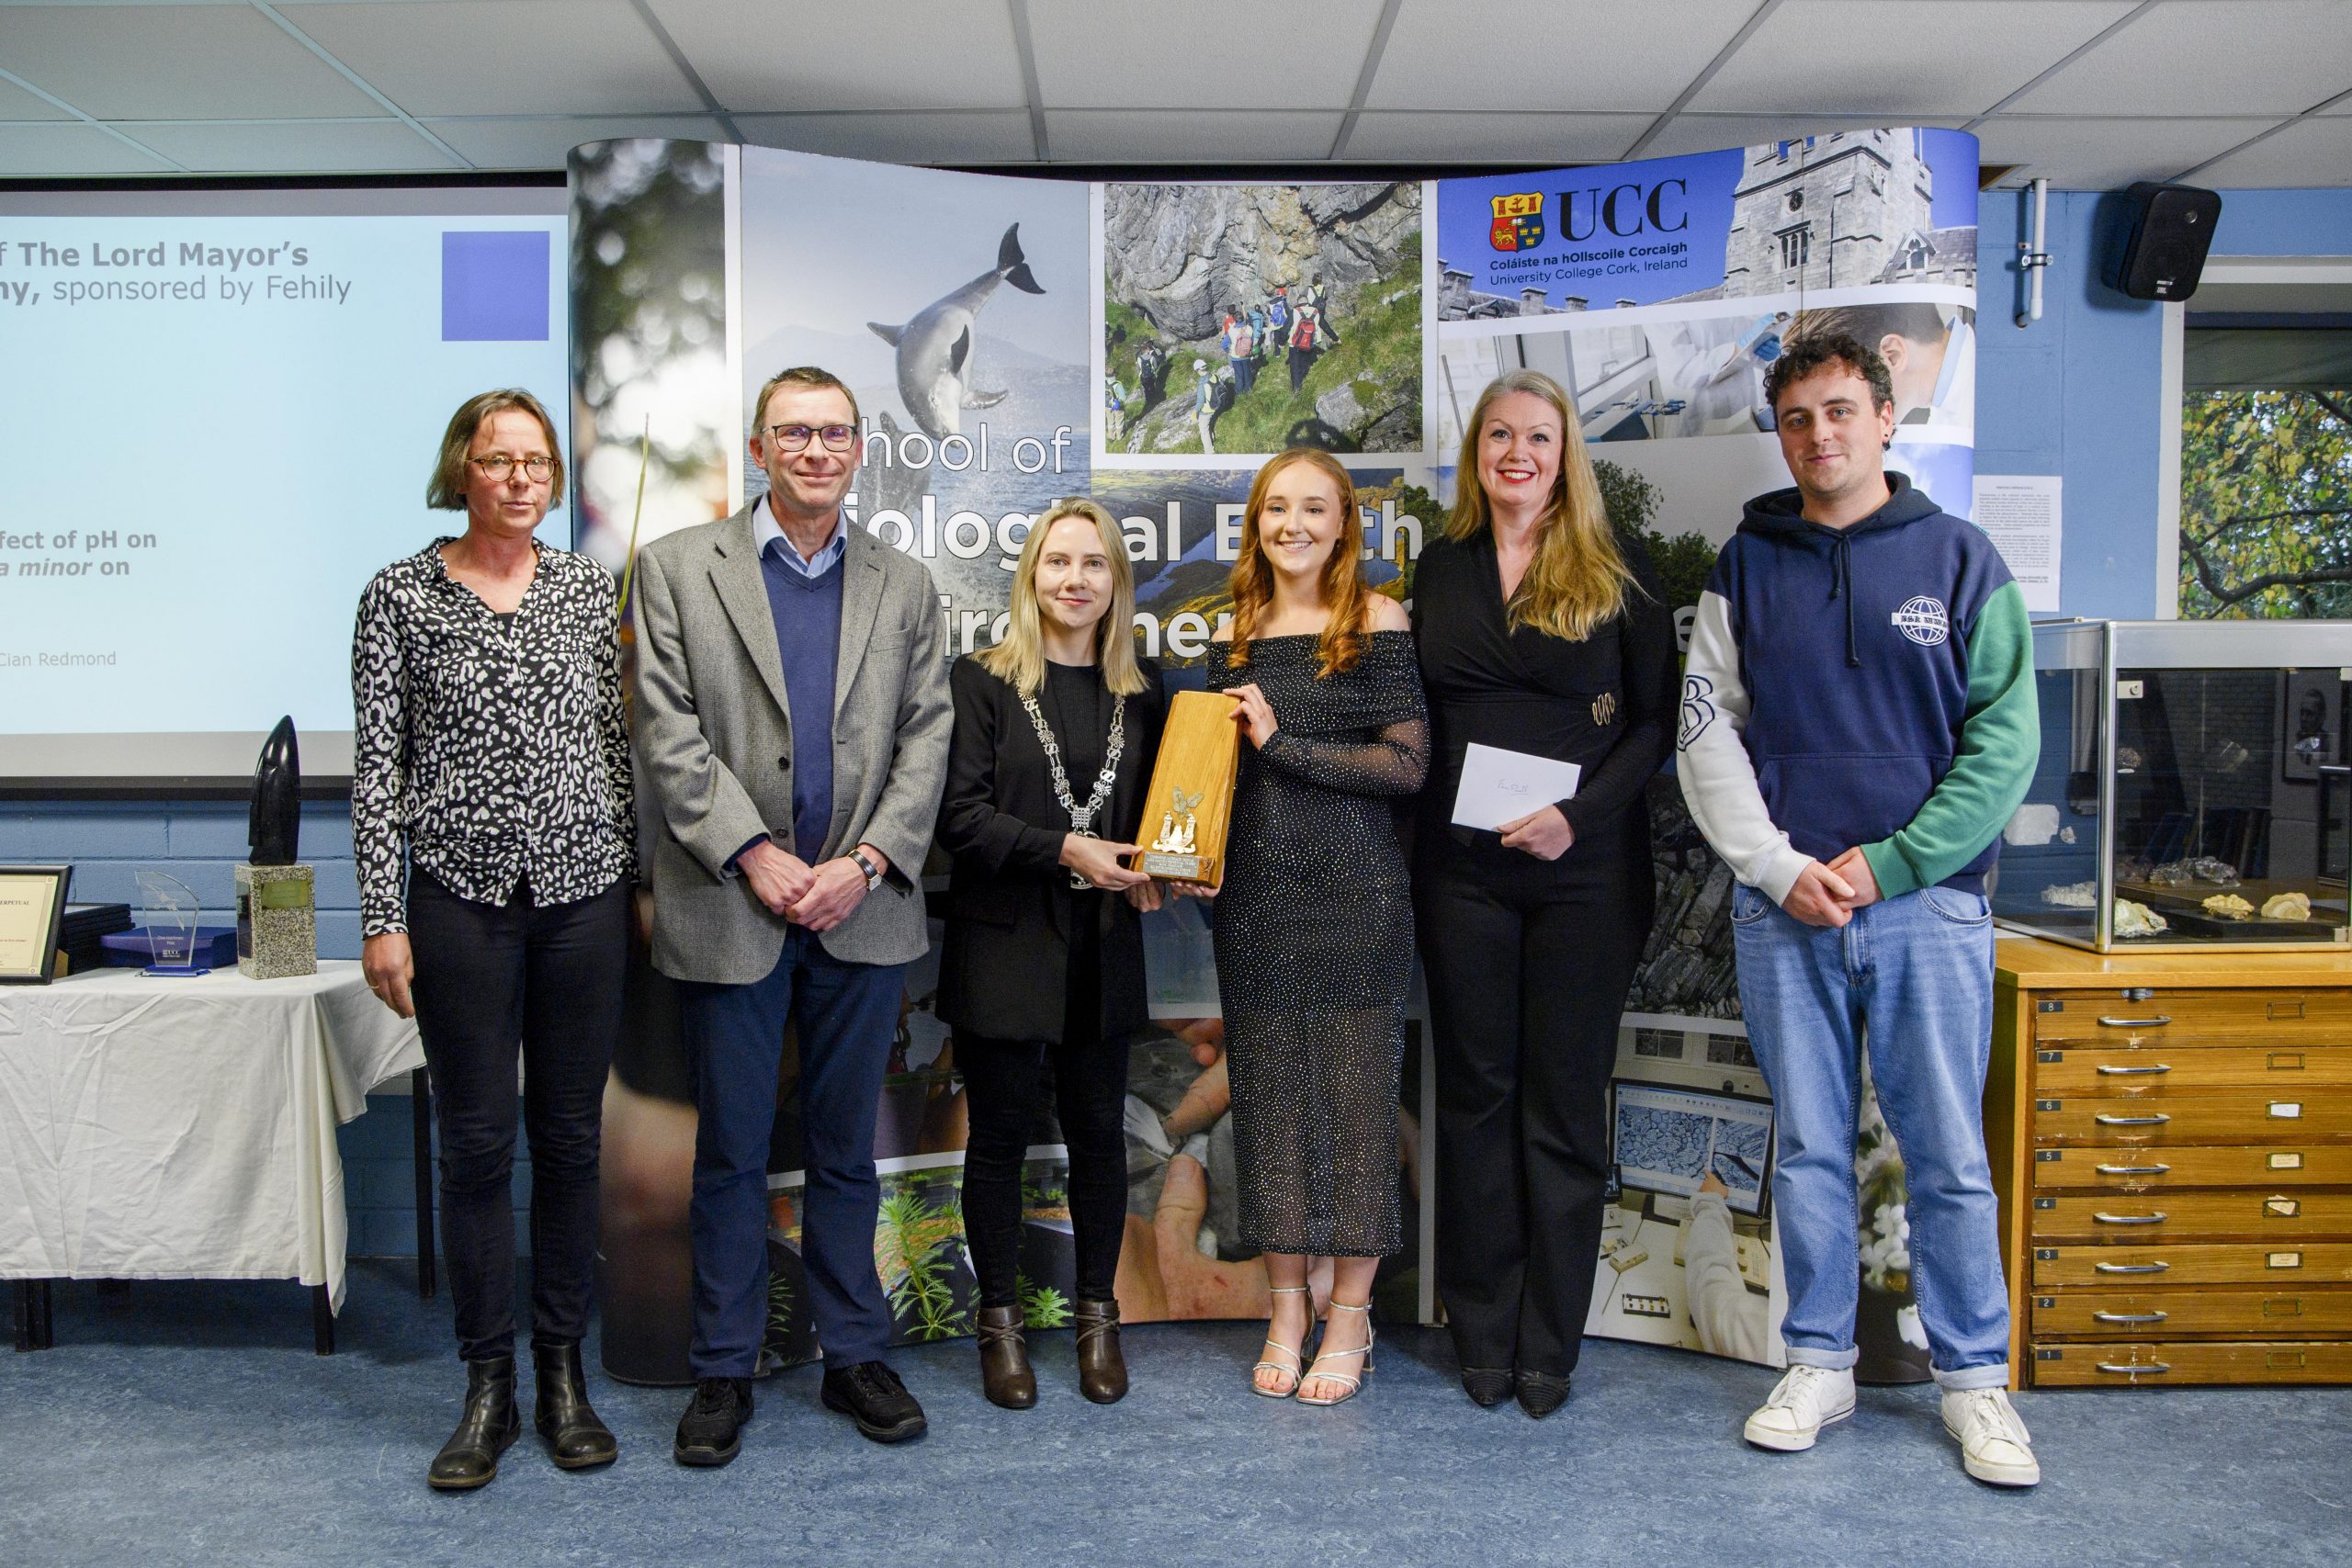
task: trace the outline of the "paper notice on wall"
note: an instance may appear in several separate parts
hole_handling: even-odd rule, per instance
[[[1991,538],[2021,589],[2028,612],[2055,614],[2061,607],[2062,479],[2058,476],[1978,475],[1973,480],[1974,521]]]

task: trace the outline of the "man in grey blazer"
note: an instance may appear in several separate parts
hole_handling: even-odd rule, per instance
[[[777,375],[762,390],[749,449],[770,479],[767,491],[730,518],[663,536],[637,557],[637,741],[662,827],[653,854],[655,966],[680,983],[684,1032],[696,1074],[699,1117],[692,1203],[696,1394],[680,1424],[674,1451],[681,1464],[724,1465],[738,1452],[767,1314],[768,1154],[786,1018],[797,1023],[805,1166],[801,1253],[825,1370],[821,1399],[877,1441],[900,1441],[924,1430],[923,1412],[882,1358],[892,1323],[871,1254],[880,1194],[871,1152],[880,1089],[899,1012],[905,967],[928,943],[921,874],[942,791],[953,722],[935,588],[926,568],[849,523],[840,510],[862,457],[856,405],[847,388],[825,370],[801,367]]]

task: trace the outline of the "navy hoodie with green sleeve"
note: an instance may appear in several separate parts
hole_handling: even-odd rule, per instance
[[[1758,497],[1719,556],[1692,627],[1678,750],[1678,776],[1701,829],[1739,878],[1781,902],[1804,865],[1860,846],[1883,897],[1937,885],[1981,892],[2003,828],[2025,795],[2039,747],[2030,626],[2021,593],[1987,536],[1969,523],[1943,513],[1901,474],[1888,473],[1891,499],[1874,513],[1840,530],[1805,520],[1795,489]]]

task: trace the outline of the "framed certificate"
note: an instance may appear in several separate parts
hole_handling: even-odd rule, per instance
[[[46,984],[52,977],[72,869],[66,865],[0,865],[0,984]]]

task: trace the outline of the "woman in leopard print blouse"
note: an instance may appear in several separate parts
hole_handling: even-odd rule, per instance
[[[384,568],[362,593],[354,640],[354,834],[363,912],[363,964],[369,986],[398,1014],[417,1017],[436,1101],[447,1259],[469,1390],[461,1423],[429,1467],[432,1486],[458,1491],[486,1484],[520,1427],[514,1401],[513,1168],[517,1043],[525,1064],[523,1106],[534,1168],[531,1233],[537,1427],[559,1467],[608,1463],[617,1446],[586,1400],[580,1352],[594,1284],[601,1101],[618,1023],[635,831],[628,746],[619,678],[615,582],[589,558],[541,545],[533,533],[561,493],[564,475],[553,423],[530,393],[507,389],[469,399],[448,423],[427,504],[467,513],[468,529]]]

